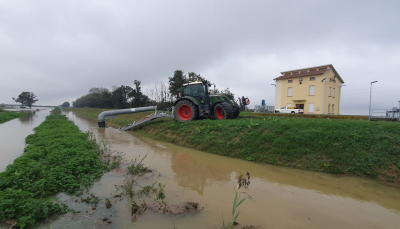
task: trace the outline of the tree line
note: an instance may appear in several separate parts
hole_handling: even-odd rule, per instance
[[[141,86],[141,81],[137,80],[133,80],[133,88],[126,85],[122,85],[118,87],[113,86],[111,90],[104,88],[97,88],[95,87],[90,89],[88,94],[84,95],[72,102],[73,107],[83,108],[84,107],[92,108],[121,109],[132,107],[137,107],[157,105],[158,109],[164,109],[172,106],[177,94],[177,89],[181,88],[184,84],[197,81],[201,82],[205,80],[201,75],[194,72],[189,72],[187,77],[182,70],[176,70],[173,76],[168,78],[168,85],[163,82],[157,83],[150,87],[143,93]],[[228,88],[220,91],[217,88],[212,89],[212,93],[223,93],[233,95]]]

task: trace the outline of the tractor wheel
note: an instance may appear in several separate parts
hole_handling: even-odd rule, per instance
[[[225,119],[229,119],[232,118],[233,114],[232,109],[230,104],[226,102],[221,102],[223,103],[219,103],[214,106],[214,110],[215,118],[219,120]]]
[[[240,112],[240,108],[238,104],[237,106],[237,103],[233,103],[232,107],[232,111],[233,115],[232,118],[235,119],[239,116]]]
[[[186,122],[191,121],[197,119],[198,115],[198,110],[197,106],[190,101],[188,100],[180,100],[174,107],[174,117],[176,121]]]

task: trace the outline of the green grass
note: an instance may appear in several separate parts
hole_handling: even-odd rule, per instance
[[[60,111],[55,110],[54,115],[47,116],[45,121],[40,125],[34,129],[35,133],[26,138],[27,145],[24,150],[24,153],[11,164],[7,166],[6,170],[0,174],[0,221],[4,221],[10,219],[16,219],[18,223],[14,226],[23,228],[34,226],[38,220],[47,218],[52,215],[66,212],[67,208],[64,204],[59,203],[52,198],[58,193],[63,192],[71,194],[88,187],[96,180],[100,178],[108,166],[103,163],[99,154],[101,152],[95,142],[88,140],[88,134],[83,133],[70,121],[65,116],[57,114]]]
[[[133,131],[157,140],[173,143],[182,146],[192,148],[210,153],[239,158],[246,160],[316,171],[339,174],[347,174],[375,178],[400,183],[400,122],[372,122],[360,120],[337,120],[318,118],[267,117],[257,116],[244,112],[237,120],[201,120],[185,123],[178,123],[171,119],[162,119],[153,121]]]
[[[16,118],[23,116],[27,114],[26,112],[22,112],[8,111],[1,109],[0,110],[0,124]]]

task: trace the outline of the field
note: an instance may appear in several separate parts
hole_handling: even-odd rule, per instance
[[[273,116],[269,117],[255,116],[249,113],[242,113],[239,119],[219,121],[215,120],[202,120],[186,123],[178,123],[171,119],[156,120],[142,126],[134,131],[150,138],[200,150],[210,153],[240,158],[247,160],[323,172],[339,174],[347,174],[375,178],[382,180],[400,183],[400,122],[372,122],[360,120],[335,120],[319,118],[302,118],[280,117]],[[96,118],[101,109],[74,109],[74,112],[82,114],[88,112],[86,116]],[[132,122],[134,119],[133,115],[115,118],[113,124]],[[144,114],[134,114],[138,118]]]
[[[26,138],[27,145],[24,150],[24,153],[11,164],[7,166],[6,170],[0,174],[0,221],[12,220],[16,220],[14,227],[26,228],[34,226],[38,220],[47,218],[52,215],[61,213],[65,213],[69,209],[63,204],[59,203],[53,199],[54,195],[60,192],[71,194],[90,186],[93,182],[101,177],[104,172],[109,168],[107,164],[101,160],[99,147],[92,141],[88,140],[88,134],[83,133],[70,121],[64,116],[59,114],[60,110],[56,108],[52,115],[48,116],[44,122],[35,129],[35,133]]]
[[[0,124],[6,122],[15,118],[17,118],[25,115],[28,113],[22,112],[6,111],[2,109],[0,109]]]

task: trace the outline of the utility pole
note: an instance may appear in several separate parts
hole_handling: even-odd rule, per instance
[[[369,111],[369,121],[371,121],[371,106],[372,92],[372,84],[377,82],[379,81],[374,81],[370,83],[370,96]]]
[[[400,122],[400,101],[398,101],[399,103],[398,117],[398,121]]]

